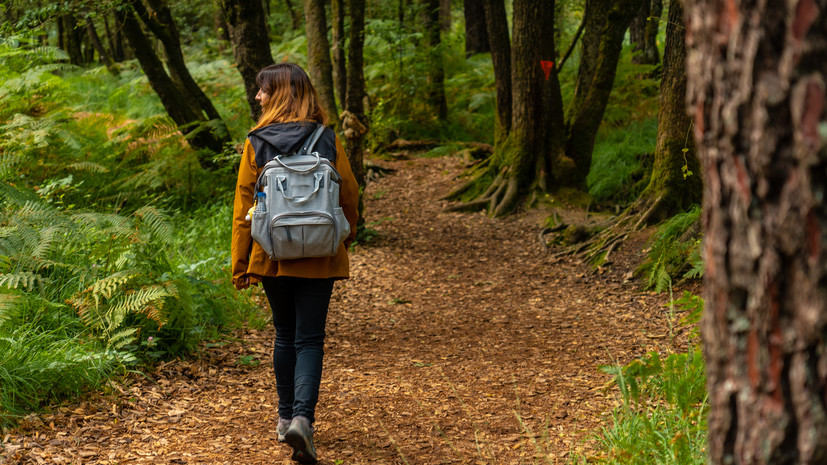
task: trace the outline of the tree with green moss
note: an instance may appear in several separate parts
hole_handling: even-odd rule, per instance
[[[654,158],[654,163],[649,183],[639,199],[639,210],[647,213],[647,221],[654,223],[686,211],[693,205],[697,205],[701,203],[702,186],[699,163],[696,156],[694,144],[691,132],[692,124],[686,109],[686,64],[685,29],[683,25],[683,10],[680,0],[670,0],[659,100],[658,135]]]

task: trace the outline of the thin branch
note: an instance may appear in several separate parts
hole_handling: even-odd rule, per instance
[[[574,35],[574,36],[570,45],[560,61],[558,62],[557,67],[557,72],[559,73],[566,61],[572,53],[575,46],[580,37],[585,25],[585,15]]]

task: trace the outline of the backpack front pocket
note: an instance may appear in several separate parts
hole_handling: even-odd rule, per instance
[[[331,216],[323,212],[302,212],[284,214],[274,217],[270,230],[273,248],[273,256],[276,260],[309,257],[335,256],[338,246],[335,222]]]

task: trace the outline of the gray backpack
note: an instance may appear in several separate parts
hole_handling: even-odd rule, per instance
[[[264,166],[256,184],[256,204],[251,217],[252,237],[273,260],[331,256],[336,255],[340,245],[350,233],[350,226],[339,204],[341,177],[330,161],[312,150],[326,128],[320,124],[318,129],[309,136],[298,153],[291,155],[278,155]]]

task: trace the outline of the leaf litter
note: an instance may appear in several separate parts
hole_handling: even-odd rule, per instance
[[[643,292],[627,278],[637,263],[645,238],[629,241],[616,252],[611,271],[598,273],[570,259],[554,259],[538,240],[544,211],[528,211],[500,220],[481,214],[445,212],[442,197],[456,185],[464,166],[461,157],[415,158],[373,162],[394,171],[369,183],[365,198],[368,224],[379,236],[351,253],[351,280],[337,283],[328,317],[325,365],[318,408],[315,440],[321,464],[502,464],[565,463],[569,453],[591,449],[588,438],[614,406],[614,396],[604,394],[609,378],[596,368],[600,365],[626,363],[666,343],[661,336],[670,330],[666,296]],[[0,458],[9,464],[289,464],[290,447],[276,442],[276,400],[271,354],[273,330],[239,329],[231,343],[205,343],[194,358],[161,363],[145,376],[133,376],[109,390],[28,418],[0,442]]]

